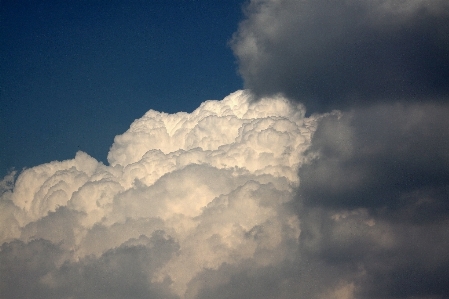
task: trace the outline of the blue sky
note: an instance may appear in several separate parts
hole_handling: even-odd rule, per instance
[[[167,112],[192,111],[202,102],[209,99],[220,99],[243,86],[242,81],[237,72],[237,64],[228,43],[242,16],[242,1],[75,1],[1,1],[1,45],[0,94],[2,105],[0,112],[0,175],[4,176],[10,168],[31,167],[45,162],[72,158],[78,149],[86,152],[104,162],[115,135],[123,133],[134,119],[141,117],[149,109]]]

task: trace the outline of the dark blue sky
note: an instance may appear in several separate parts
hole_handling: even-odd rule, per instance
[[[114,137],[127,129],[133,120],[140,117],[150,109],[167,112],[192,111],[202,102],[209,99],[219,99],[242,87],[243,83],[237,73],[237,64],[228,43],[243,16],[241,7],[243,1],[40,1],[1,1],[0,84],[1,109],[0,114],[0,176],[4,175],[13,167],[18,170],[51,161],[73,158],[77,150],[82,150],[104,162]]]

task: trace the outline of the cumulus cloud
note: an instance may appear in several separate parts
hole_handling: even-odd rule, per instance
[[[290,0],[275,1],[267,0],[252,0],[246,10],[247,18],[242,22],[231,43],[239,62],[239,69],[247,87],[260,97],[280,93],[305,104],[309,112],[321,112],[378,102],[387,102],[400,99],[407,102],[420,100],[446,101],[449,91],[449,63],[447,58],[449,51],[449,3],[444,0],[427,1],[423,0],[390,1],[384,0],[352,0],[342,1],[308,0],[304,1]]]
[[[231,275],[247,268],[255,271],[294,259],[300,231],[300,221],[289,205],[294,197],[294,189],[299,183],[297,171],[307,158],[303,153],[307,149],[316,126],[316,119],[304,117],[305,111],[303,105],[293,105],[284,98],[278,97],[251,103],[252,94],[239,90],[220,101],[207,101],[192,113],[165,114],[151,110],[131,125],[128,131],[116,137],[108,156],[110,166],[104,165],[85,153],[79,151],[74,159],[60,162],[56,161],[25,170],[14,180],[14,173],[3,179],[1,200],[3,216],[1,224],[2,297],[91,298],[196,298],[206,286],[200,278],[208,271],[217,272],[214,284],[217,288],[226,283]]]
[[[79,151],[73,159],[46,163],[5,177],[0,184],[0,298],[297,298],[324,299],[413,298],[432,299],[449,297],[449,125],[448,2],[412,0],[323,1],[253,0],[247,6],[246,15],[231,43],[248,90],[233,93],[221,101],[207,101],[191,113],[167,114],[151,110],[131,124],[129,130],[115,138],[106,165]]]
[[[278,97],[254,101],[250,91],[237,91],[221,101],[208,101],[191,113],[168,114],[150,111],[134,122],[124,134],[117,136],[109,154],[109,166],[104,165],[85,153],[79,151],[73,160],[55,161],[6,176],[0,184],[1,198],[0,294],[2,298],[287,298],[344,299],[367,298],[446,298],[449,293],[449,231],[448,194],[449,152],[448,105],[432,103],[411,104],[395,103],[355,109],[350,112],[338,111],[306,118],[304,107]]]

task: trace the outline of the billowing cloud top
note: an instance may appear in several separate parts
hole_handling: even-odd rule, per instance
[[[10,269],[9,274],[2,270],[2,281],[10,281],[9,285],[1,285],[6,298],[37,291],[51,298],[63,294],[88,298],[93,295],[93,285],[106,284],[104,290],[96,290],[98,298],[120,296],[138,291],[190,298],[195,297],[204,286],[204,279],[199,278],[204,271],[218,269],[224,265],[235,266],[245,262],[245,268],[254,269],[278,264],[293,256],[300,232],[298,217],[285,206],[293,199],[293,189],[298,183],[297,169],[305,160],[303,153],[309,146],[316,120],[304,118],[304,108],[279,97],[251,104],[251,94],[240,90],[219,101],[207,101],[192,113],[165,114],[151,110],[133,123],[128,131],[116,137],[108,156],[110,166],[103,165],[85,153],[79,151],[73,160],[45,164],[23,171],[12,185],[12,175],[3,180],[1,231],[1,243],[5,242],[1,252],[3,269]],[[116,294],[114,282],[131,276],[137,279]],[[230,274],[229,270],[220,279],[216,278],[213,283],[219,285],[225,283]],[[29,271],[35,269],[26,282],[15,275]],[[23,260],[13,263],[12,256],[22,256]],[[35,263],[43,263],[47,266],[42,268]],[[110,280],[106,275],[115,275]]]

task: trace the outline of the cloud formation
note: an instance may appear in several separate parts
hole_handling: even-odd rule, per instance
[[[2,298],[31,297],[74,298],[196,298],[206,286],[202,277],[206,271],[215,272],[213,286],[218,287],[226,283],[234,273],[246,269],[253,270],[274,266],[294,258],[300,230],[299,217],[287,206],[293,199],[293,190],[300,182],[296,172],[306,159],[302,153],[308,148],[316,122],[314,118],[305,118],[303,105],[293,105],[283,98],[266,99],[258,103],[251,103],[251,93],[239,90],[220,101],[207,101],[192,113],[165,114],[151,110],[133,123],[128,131],[116,137],[108,156],[110,166],[106,166],[83,152],[78,152],[73,160],[43,164],[23,171],[13,184],[14,173],[2,180],[1,210],[6,216],[1,218],[1,288]]]
[[[253,0],[246,9],[247,18],[241,24],[231,43],[239,62],[239,69],[247,87],[260,97],[280,93],[305,104],[309,112],[324,112],[336,109],[352,107],[356,104],[362,106],[374,102],[388,102],[392,100],[417,101],[430,98],[435,101],[446,101],[441,98],[449,96],[449,63],[447,58],[449,51],[449,3],[444,0],[427,1],[423,0],[392,1],[386,0],[352,0],[342,1],[308,0],[303,1],[291,0],[272,1],[268,0]]]
[[[108,155],[109,165],[104,165],[83,152],[78,152],[73,160],[51,162],[6,176],[0,184],[0,298],[191,298],[434,299],[449,298],[449,171],[448,38],[448,3],[443,0],[430,1],[413,0],[325,1],[255,0],[248,3],[247,14],[232,42],[248,90],[233,93],[221,101],[207,101],[192,113],[167,114],[151,110],[131,124],[128,131],[116,137]]]

